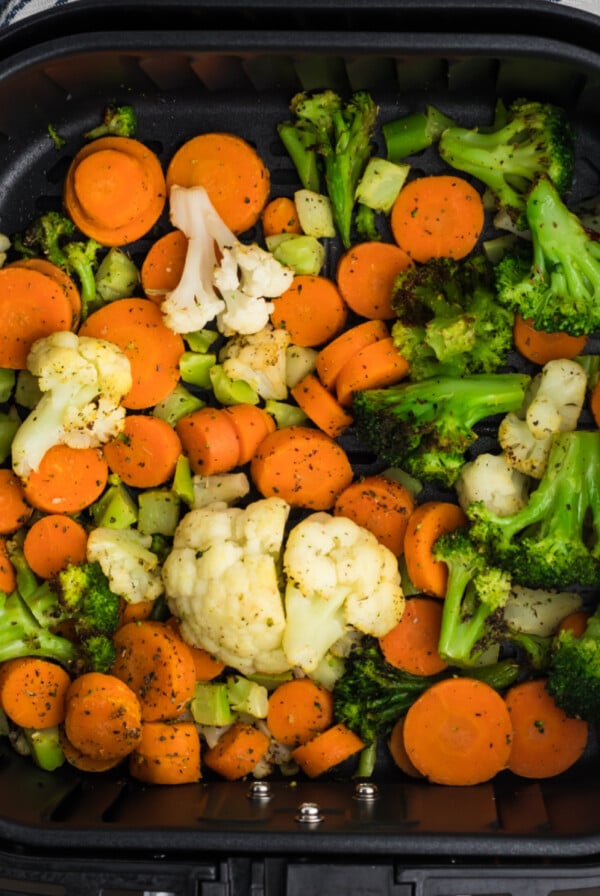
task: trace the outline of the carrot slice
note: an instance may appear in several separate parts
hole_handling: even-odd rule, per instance
[[[436,683],[419,697],[407,712],[404,725],[404,743],[408,757],[415,767],[433,783],[455,786],[467,786],[486,782],[508,766],[511,750],[512,727],[510,715],[502,696],[486,683],[466,677],[445,679]]]
[[[571,613],[561,620],[556,631],[557,636],[563,631],[570,631],[574,637],[580,637],[585,632],[591,613],[588,611],[582,610]]]
[[[258,447],[265,437],[276,429],[275,419],[266,411],[258,406],[241,403],[223,408],[223,413],[229,417],[236,431],[238,442],[239,454],[237,464],[242,465],[248,463],[254,455]]]
[[[509,769],[519,776],[530,778],[548,778],[562,773],[575,764],[582,755],[587,744],[589,731],[588,723],[580,719],[568,717],[556,704],[546,688],[546,679],[538,679],[519,683],[510,688],[505,697],[507,708],[513,725],[513,735]]]
[[[236,428],[231,415],[224,413],[224,409],[203,407],[179,419],[176,425],[176,430],[181,442],[184,454],[188,457],[191,469],[195,474],[206,475],[228,472],[238,465],[240,460],[240,444]]]
[[[42,729],[61,724],[65,720],[66,706],[66,695],[71,683],[70,677],[66,670],[56,663],[37,657],[24,657],[6,661],[0,667],[0,705],[8,717],[19,727]]]
[[[0,591],[9,594],[16,589],[16,573],[9,556],[7,539],[0,535]]]
[[[600,379],[592,389],[589,398],[590,410],[597,426],[600,428]]]
[[[404,539],[409,519],[415,508],[414,498],[406,487],[400,483],[382,475],[376,474],[357,480],[347,487],[337,498],[334,508],[334,515],[347,517],[373,533],[381,544],[385,545],[397,556],[401,556],[404,550]]]
[[[151,488],[164,484],[173,476],[182,448],[179,436],[170,424],[160,418],[148,415],[136,414],[125,417],[123,432],[120,436],[105,444],[103,448],[104,457],[111,471],[117,475],[127,485],[138,488]]]
[[[446,668],[447,664],[440,656],[438,650],[442,613],[442,605],[439,601],[423,597],[413,597],[406,601],[404,612],[398,624],[378,641],[386,661],[395,667],[411,674],[427,676],[436,674]]]
[[[59,730],[59,742],[66,760],[68,764],[81,771],[93,773],[101,773],[113,768],[121,762],[123,757],[119,756],[115,758],[105,759],[101,759],[91,758],[73,746],[67,737],[62,726]]]
[[[303,411],[319,428],[332,438],[337,438],[352,424],[353,418],[341,405],[336,399],[325,387],[315,375],[308,374],[290,390],[292,396]]]
[[[141,738],[141,708],[137,696],[123,681],[111,674],[91,672],[79,676],[70,684],[66,697],[65,733],[68,740],[77,750],[94,760],[114,760],[123,758],[131,752]]]
[[[204,756],[204,764],[212,770],[228,780],[237,780],[251,773],[265,755],[269,747],[269,738],[263,731],[241,721],[237,721],[232,724],[219,739],[216,745],[208,750]]]
[[[78,151],[71,163],[65,179],[63,199],[66,210],[79,229],[86,235],[107,246],[120,246],[137,240],[150,231],[162,213],[166,200],[166,186],[161,164],[156,154],[139,141],[132,138],[107,136],[89,142]]]
[[[233,134],[216,132],[202,134],[189,140],[178,149],[168,165],[166,179],[168,191],[174,184],[181,187],[204,186],[215,209],[227,226],[236,234],[242,233],[256,224],[267,201],[270,189],[270,179],[268,169],[253,147],[245,140]]]
[[[172,331],[165,325],[159,308],[150,299],[126,298],[114,301],[93,312],[82,324],[78,334],[104,339],[112,342],[122,349],[130,361],[133,383],[132,388],[121,402],[126,408],[136,410],[152,407],[167,397],[179,382],[179,359],[184,349],[183,338]]]
[[[407,775],[414,778],[423,778],[422,774],[413,764],[407,754],[404,742],[404,732],[405,716],[401,716],[394,725],[388,739],[388,748],[395,764]]]
[[[280,297],[273,299],[274,309],[271,314],[271,321],[275,327],[287,330],[293,344],[305,347],[317,347],[323,345],[340,333],[345,324],[347,316],[347,307],[339,291],[334,283],[325,277],[312,275],[295,275],[290,286]]]
[[[397,316],[391,304],[394,282],[398,274],[414,266],[413,261],[407,253],[398,246],[391,243],[371,241],[357,244],[344,253],[338,263],[336,277],[338,287],[347,305],[357,314],[370,320],[392,320]]]
[[[587,342],[588,336],[572,336],[566,333],[558,332],[551,333],[535,329],[531,320],[525,320],[521,315],[515,314],[513,329],[513,340],[516,348],[524,357],[542,366],[552,360],[574,358],[582,352]]]
[[[86,560],[87,532],[81,524],[66,514],[49,514],[36,520],[27,531],[23,545],[24,556],[28,564],[35,574],[45,579],[51,578],[70,564],[81,564]]]
[[[195,680],[194,664],[189,648],[166,623],[147,620],[140,622],[131,622],[119,628],[114,636],[114,643],[117,650],[117,658],[111,672],[129,686],[139,698],[143,721],[161,721],[178,718],[193,697]]]
[[[98,498],[105,488],[108,477],[108,467],[100,451],[94,448],[75,449],[63,444],[58,444],[49,449],[43,457],[38,469],[30,473],[23,487],[25,498],[36,509],[51,513],[75,514],[87,508]]]
[[[408,576],[415,588],[424,593],[440,598],[445,597],[447,584],[448,573],[446,564],[436,559],[432,552],[433,545],[440,536],[451,532],[468,523],[467,517],[459,506],[446,501],[429,501],[418,506],[410,516],[404,542],[404,553]]]
[[[166,294],[176,288],[182,276],[188,245],[187,237],[179,230],[174,230],[167,233],[152,244],[143,261],[140,270],[141,286],[146,296],[157,304],[161,304]]]
[[[72,322],[71,329],[76,329],[78,323],[80,319],[82,305],[81,300],[81,296],[77,286],[71,277],[59,267],[48,260],[44,258],[29,258],[17,260],[11,263],[8,267],[19,267],[36,271],[49,277],[61,287],[67,296],[72,310]]]
[[[0,533],[6,535],[16,532],[30,517],[32,513],[32,507],[28,500],[24,487],[19,478],[10,469],[0,469]]]
[[[262,211],[261,220],[264,237],[286,233],[301,234],[302,230],[299,219],[295,202],[292,198],[285,196],[273,198]]]
[[[326,510],[332,508],[338,495],[352,481],[353,473],[348,457],[341,446],[320,430],[297,425],[277,430],[266,437],[257,450],[251,463],[251,478],[263,497],[279,496],[293,506],[299,506],[316,510]]]
[[[390,334],[386,324],[382,321],[374,320],[359,324],[347,330],[327,344],[319,351],[315,360],[315,368],[320,380],[326,388],[332,390],[335,386],[336,379],[343,366],[363,348],[379,340],[388,338]]]
[[[144,600],[133,603],[123,600],[119,620],[119,627],[123,626],[130,622],[139,622],[147,619],[150,617],[155,606],[155,600]]]
[[[141,737],[129,759],[129,770],[133,778],[152,784],[163,785],[173,785],[197,782],[201,776],[201,752],[199,735],[195,723],[183,721],[174,723],[154,721],[142,723],[142,732]]]
[[[0,367],[20,370],[26,368],[29,351],[36,340],[47,336],[56,331],[70,330],[73,322],[73,312],[69,298],[65,291],[56,281],[37,270],[16,266],[8,266],[0,269],[0,317],[2,324],[0,331]]]
[[[287,746],[296,747],[309,741],[319,733],[330,727],[333,721],[333,698],[331,693],[308,678],[298,678],[282,683],[271,693],[268,703],[267,726],[275,739]]]
[[[480,194],[467,180],[453,175],[444,174],[420,177],[406,184],[400,191],[391,211],[390,222],[395,242],[416,262],[425,262],[432,258],[445,257],[461,259],[473,250],[482,232],[484,221],[484,209]]]
[[[338,400],[343,407],[351,404],[354,391],[366,389],[382,388],[399,382],[409,373],[409,364],[399,353],[391,337],[379,340],[361,349],[354,357],[347,361],[339,372],[336,381],[336,391]]]
[[[306,743],[299,746],[292,751],[292,757],[308,777],[315,778],[332,769],[364,748],[364,744],[358,736],[344,725],[340,723],[327,729]]]

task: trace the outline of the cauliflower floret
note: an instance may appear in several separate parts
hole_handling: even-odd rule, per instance
[[[289,509],[287,503],[277,497],[254,501],[246,509],[214,505],[189,511],[182,519],[175,533],[173,547],[163,566],[163,577],[169,608],[179,618],[182,637],[192,645],[201,647],[243,674],[284,672],[290,667],[281,646],[285,625],[285,613],[279,585],[278,566]]]
[[[549,361],[532,381],[525,398],[524,405],[519,413],[509,413],[501,422],[499,428],[499,442],[509,464],[517,470],[536,479],[541,479],[545,470],[554,433],[572,431],[576,429],[585,398],[587,383],[587,378],[583,367],[575,361],[564,359]]]
[[[109,581],[110,588],[113,592],[132,604],[148,600],[154,600],[164,592],[159,559],[151,549],[152,537],[133,529],[118,529],[99,527],[90,532],[87,543],[87,561],[98,562]]]
[[[500,516],[510,515],[526,505],[528,498],[530,481],[527,476],[511,466],[504,455],[494,455],[485,452],[464,465],[455,485],[459,502],[465,512],[470,503],[483,502],[487,508]]]
[[[227,376],[233,380],[245,380],[264,399],[284,400],[288,394],[287,381],[287,349],[290,344],[290,336],[286,330],[273,328],[270,324],[256,333],[243,336],[239,335],[228,340],[220,352],[219,359]]]
[[[69,331],[59,331],[36,341],[32,347],[27,360],[28,371],[36,377],[41,394],[39,402],[18,429],[12,445],[13,469],[18,476],[24,479],[38,467],[44,455],[53,445],[61,443],[77,448],[96,447],[117,436],[123,430],[125,411],[120,402],[132,386],[130,363],[123,351],[111,342],[91,337],[79,336]]]
[[[222,506],[228,506],[245,497],[250,492],[250,483],[245,473],[241,472],[203,475],[198,474],[193,476],[193,508],[198,509],[216,503]]]
[[[504,620],[507,626],[514,631],[526,633],[542,637],[547,637],[554,634],[560,622],[568,615],[581,609],[583,602],[581,595],[573,592],[551,592],[540,589],[531,589],[523,586],[513,585],[510,596],[504,608]]]
[[[161,308],[166,325],[175,332],[188,333],[202,329],[216,318],[219,329],[227,335],[238,333],[254,333],[267,324],[272,305],[265,300],[280,295],[291,283],[293,272],[279,263],[271,254],[254,243],[248,246],[241,243],[220,217],[212,204],[205,188],[201,186],[186,188],[174,184],[170,193],[170,218],[172,225],[182,231],[188,239],[188,243],[182,276],[175,289],[165,295]]]
[[[373,534],[344,517],[335,517],[325,512],[316,512],[297,524],[290,532],[283,556],[283,566],[286,577],[285,600],[287,624],[283,640],[283,648],[290,664],[309,674],[316,669],[324,655],[350,628],[380,638],[396,625],[403,613],[404,600],[397,560],[394,554],[378,542]]]
[[[11,245],[10,239],[4,234],[0,232],[0,268],[4,265],[6,261],[8,251]]]

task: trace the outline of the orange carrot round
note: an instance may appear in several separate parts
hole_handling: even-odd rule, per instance
[[[337,268],[336,279],[339,290],[350,309],[361,316],[373,320],[392,320],[397,316],[391,304],[394,282],[399,273],[413,267],[413,262],[409,255],[398,246],[390,243],[371,241],[357,244],[346,251],[341,257]]]
[[[9,267],[20,267],[38,272],[49,277],[62,288],[68,298],[72,311],[71,329],[75,329],[80,319],[82,303],[80,294],[76,284],[70,276],[55,264],[44,258],[32,258],[20,259],[10,263]]]
[[[298,678],[282,683],[271,693],[268,703],[267,726],[275,739],[288,747],[296,747],[309,741],[319,733],[330,727],[333,721],[333,699],[331,693],[308,678]]]
[[[181,187],[204,186],[213,206],[226,225],[236,234],[242,233],[256,224],[267,201],[270,189],[270,179],[268,169],[253,147],[245,140],[233,134],[216,132],[202,134],[189,140],[178,149],[168,165],[166,179],[168,191],[174,184]]]
[[[407,754],[404,742],[404,734],[405,716],[401,716],[394,725],[388,739],[388,748],[394,762],[398,768],[410,777],[417,778],[423,778],[422,774],[413,764]]]
[[[311,778],[317,777],[332,769],[339,764],[362,750],[365,746],[360,738],[343,724],[339,723],[322,732],[306,743],[299,746],[292,751],[292,757],[307,776]]]
[[[590,395],[589,400],[590,410],[597,426],[600,428],[600,379],[592,389]]]
[[[71,163],[65,179],[63,201],[69,216],[84,234],[107,246],[121,246],[137,240],[150,231],[162,213],[166,200],[165,178],[157,155],[139,141],[132,138],[107,136],[87,143],[77,153]]]
[[[383,321],[373,320],[359,324],[349,329],[325,345],[319,352],[315,360],[315,369],[323,385],[330,390],[334,389],[338,374],[345,364],[357,354],[360,350],[377,341],[389,337],[389,331],[387,326]]]
[[[557,706],[546,688],[546,679],[536,679],[516,684],[507,691],[505,698],[507,707],[513,726],[512,746],[508,768],[519,776],[529,778],[548,778],[562,773],[575,764],[582,755],[587,744],[589,729],[588,723],[580,719],[570,718]]]
[[[265,755],[269,747],[269,738],[264,732],[247,723],[236,721],[229,727],[219,739],[216,745],[209,749],[204,755],[204,764],[209,768],[223,777],[231,781],[240,779],[251,773]]]
[[[404,555],[409,579],[418,591],[440,598],[445,597],[448,573],[446,564],[436,559],[432,552],[433,545],[440,536],[454,531],[468,522],[466,515],[458,505],[443,501],[429,501],[418,506],[410,516],[404,542]]]
[[[317,347],[326,343],[341,332],[345,324],[347,316],[347,307],[336,285],[324,276],[314,275],[295,275],[291,284],[281,296],[273,300],[274,309],[271,314],[271,321],[276,328],[286,329],[293,344],[305,347]]]
[[[413,597],[406,601],[403,614],[397,625],[378,641],[386,661],[395,667],[411,674],[425,676],[434,675],[446,668],[447,664],[440,656],[438,650],[442,613],[442,605],[439,601],[427,598]]]
[[[152,784],[163,785],[173,785],[197,782],[201,776],[201,751],[199,734],[193,722],[181,721],[173,723],[154,721],[142,723],[142,736],[129,758],[129,770],[133,778]]]
[[[203,407],[183,417],[176,423],[176,431],[181,441],[183,452],[188,457],[191,469],[195,474],[206,475],[228,472],[238,465],[240,460],[240,444],[236,428],[231,415],[225,413],[222,408]]]
[[[243,465],[249,462],[265,437],[276,429],[275,419],[263,408],[245,403],[240,403],[223,408],[223,413],[228,416],[232,423],[236,432],[238,443],[238,457],[237,464]]]
[[[325,387],[315,375],[309,373],[289,391],[300,407],[316,426],[332,438],[337,438],[352,424],[353,418]]]
[[[280,496],[292,506],[299,506],[316,510],[326,510],[332,508],[338,495],[352,481],[353,473],[348,457],[341,446],[320,430],[296,425],[277,430],[266,437],[257,450],[251,463],[251,478],[263,497]]]
[[[339,372],[335,384],[337,398],[341,405],[346,406],[351,405],[353,393],[359,390],[381,388],[400,382],[409,373],[409,364],[399,353],[394,344],[392,336],[379,340],[359,350],[356,355],[346,362]]]
[[[68,739],[64,731],[64,726],[59,729],[59,742],[67,763],[80,771],[94,773],[103,773],[116,766],[122,761],[123,757],[119,756],[115,758],[108,758],[99,759],[88,756],[75,747]]]
[[[30,473],[23,487],[25,497],[29,504],[37,509],[50,513],[75,514],[89,507],[102,494],[108,479],[108,467],[100,451],[94,448],[75,449],[61,443],[50,448],[43,457],[38,469]]]
[[[130,622],[138,622],[149,619],[155,606],[155,600],[143,600],[132,603],[122,599],[119,621],[119,627],[123,626]]]
[[[585,631],[589,619],[591,614],[589,611],[581,610],[571,613],[563,618],[557,627],[556,634],[557,635],[564,631],[569,631],[575,637],[581,637]]]
[[[511,750],[512,727],[510,715],[502,696],[486,683],[473,679],[464,677],[445,679],[434,684],[417,699],[407,712],[404,725],[404,744],[409,759],[418,770],[433,783],[455,786],[467,786],[486,782],[508,766]]]
[[[440,257],[463,258],[473,250],[482,232],[484,221],[483,203],[480,194],[468,181],[455,175],[441,174],[421,177],[407,183],[400,191],[391,211],[390,220],[394,241],[417,263]]]
[[[104,457],[111,471],[130,487],[151,488],[164,484],[173,476],[182,448],[179,436],[170,424],[155,416],[136,414],[125,417],[123,432],[118,437],[105,444],[103,448]]]
[[[65,735],[74,748],[92,759],[101,760],[114,760],[126,757],[135,747],[141,736],[141,708],[136,694],[120,679],[110,674],[90,672],[77,677],[70,685],[66,697]]]
[[[582,352],[587,342],[587,336],[572,336],[566,333],[558,332],[551,333],[535,329],[531,320],[525,320],[521,315],[515,314],[513,329],[513,339],[516,349],[527,359],[542,366],[552,360],[574,358]]]
[[[128,623],[117,630],[113,639],[118,655],[111,672],[128,685],[138,697],[141,705],[142,719],[146,721],[162,721],[178,718],[193,697],[195,681],[194,663],[188,646],[179,638],[167,623],[147,620]]]
[[[300,224],[295,202],[291,197],[281,196],[273,199],[266,205],[262,212],[261,220],[264,237],[286,233],[297,234],[302,234],[302,229]]]
[[[8,548],[8,543],[6,537],[0,536],[0,591],[9,594],[16,589],[16,575],[15,570],[10,559]]]
[[[354,481],[337,497],[334,508],[334,515],[347,517],[373,533],[379,542],[387,547],[397,556],[401,556],[404,550],[404,540],[409,519],[415,508],[414,498],[406,487],[400,483],[379,474],[375,474]]]
[[[42,729],[61,724],[65,720],[66,704],[66,695],[71,683],[70,675],[58,664],[39,657],[25,657],[5,661],[0,667],[0,705],[8,717],[19,727]]]
[[[35,574],[45,579],[50,579],[70,564],[81,564],[86,560],[87,532],[81,524],[66,514],[49,514],[36,520],[27,531],[24,539],[23,548],[25,559]]]
[[[19,370],[26,369],[29,351],[36,340],[49,336],[52,332],[70,330],[73,322],[73,310],[68,296],[65,291],[55,280],[36,270],[17,266],[8,266],[0,269],[0,319],[2,323],[0,330],[0,367]]]
[[[142,288],[147,298],[160,305],[168,292],[173,291],[180,281],[184,266],[188,245],[188,238],[179,230],[173,230],[168,232],[153,243],[145,256],[140,269],[140,279]]]
[[[10,469],[0,469],[0,533],[6,535],[16,532],[21,526],[25,524],[32,514],[32,505],[19,478]]]
[[[179,360],[184,348],[183,338],[169,329],[164,323],[160,309],[151,300],[140,298],[126,298],[114,301],[93,312],[83,323],[79,331],[81,336],[90,336],[111,341],[123,351],[130,361],[133,385],[122,401],[124,407],[134,410],[146,409],[157,404],[170,394],[179,381]]]

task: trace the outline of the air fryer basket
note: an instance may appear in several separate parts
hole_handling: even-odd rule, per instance
[[[468,125],[491,119],[496,98],[533,97],[557,102],[569,109],[579,137],[574,200],[600,193],[600,20],[544,2],[388,3],[307,3],[278,9],[276,3],[92,3],[83,0],[15,27],[0,37],[0,232],[12,233],[43,210],[56,207],[66,167],[85,130],[94,125],[107,101],[133,102],[139,117],[138,135],[166,161],[186,138],[210,129],[232,130],[254,143],[271,169],[273,192],[287,192],[295,185],[295,173],[276,136],[276,124],[287,115],[289,99],[299,89],[329,86],[343,93],[365,87],[381,105],[383,121],[432,103]],[[253,892],[280,892],[267,882],[286,880],[287,892],[314,893],[329,861],[347,862],[351,856],[370,856],[374,867],[346,877],[344,892],[367,892],[370,879],[378,892],[474,892],[490,892],[479,878],[490,874],[502,892],[511,892],[532,873],[528,862],[536,862],[541,891],[598,885],[592,861],[600,851],[600,767],[595,742],[579,765],[562,777],[539,782],[502,775],[491,783],[459,790],[408,779],[382,762],[374,796],[357,791],[355,781],[272,781],[267,798],[251,795],[249,782],[210,782],[174,788],[145,787],[130,781],[122,770],[95,777],[64,768],[53,774],[43,773],[0,742],[0,833],[6,868],[18,853],[20,874],[43,882],[60,856],[62,873],[74,875],[64,893],[84,892],[82,859],[111,857],[111,868],[139,874],[140,888],[149,888],[140,869],[149,857],[161,862],[153,880],[168,890],[170,862],[183,861],[191,869],[186,892],[229,892],[219,857],[247,856],[243,880]],[[399,870],[394,863],[403,857],[446,869],[441,878]],[[433,152],[414,160],[415,170],[442,170]],[[302,822],[301,805],[316,804],[320,821]],[[48,136],[49,123],[67,140],[60,151]],[[270,854],[273,863],[255,878],[258,856]],[[32,865],[32,856],[47,856],[45,866]],[[277,856],[290,861],[284,874]],[[480,863],[495,860],[493,873]],[[501,867],[520,862],[503,876]],[[141,258],[144,240],[133,251]]]

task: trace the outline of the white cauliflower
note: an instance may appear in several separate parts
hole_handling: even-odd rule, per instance
[[[174,184],[170,193],[170,219],[173,226],[183,232],[188,239],[188,243],[182,276],[175,289],[166,294],[161,306],[166,325],[175,332],[186,333],[200,330],[216,319],[219,329],[225,334],[257,332],[267,323],[272,307],[265,299],[279,296],[291,284],[293,272],[279,263],[270,253],[255,244],[247,246],[241,243],[220,217],[212,204],[205,188],[201,186],[186,188]]]
[[[488,509],[500,516],[510,515],[525,506],[528,501],[530,478],[510,465],[503,454],[493,455],[489,453],[483,453],[463,466],[455,486],[460,506],[465,510],[473,502],[483,502]]]
[[[288,396],[287,377],[287,350],[290,343],[290,336],[285,329],[274,328],[269,324],[256,333],[247,335],[240,335],[230,338],[222,348],[219,357],[225,373],[231,380],[242,380],[250,384],[262,399],[284,400]]]
[[[316,512],[297,524],[290,532],[283,556],[283,567],[287,582],[285,590],[285,604],[287,623],[283,640],[283,648],[290,664],[309,674],[314,671],[330,648],[351,629],[377,637],[383,636],[397,624],[403,613],[404,600],[397,560],[394,554],[378,542],[373,534],[344,517],[335,517],[325,512]]]
[[[172,550],[162,566],[165,591],[171,612],[179,618],[182,637],[192,645],[204,648],[216,657],[246,675],[256,673],[280,673],[291,667],[281,647],[286,619],[279,585],[278,566],[290,506],[278,497],[254,501],[244,509],[214,505],[189,511],[182,519],[176,531]]]
[[[104,527],[98,527],[90,532],[87,543],[87,561],[98,562],[109,581],[110,590],[132,604],[148,600],[154,600],[164,592],[159,558],[151,549],[152,539],[151,535],[145,535],[134,529],[120,529]]]
[[[504,621],[510,630],[517,632],[523,632],[537,636],[546,637],[554,634],[560,622],[568,615],[581,609],[583,605],[582,595],[572,592],[551,592],[540,589],[531,589],[523,586],[513,585],[507,602],[504,607]]]
[[[499,442],[509,464],[517,470],[536,479],[541,479],[545,470],[554,433],[572,431],[576,429],[585,398],[587,383],[587,378],[583,367],[575,361],[566,359],[549,361],[532,381],[525,398],[523,407],[519,413],[509,413],[501,422],[499,428]]]
[[[244,472],[230,472],[230,473],[203,475],[197,474],[193,476],[193,508],[198,509],[215,503],[224,506],[232,505],[247,495],[250,490],[250,483],[247,476]]]
[[[55,444],[66,444],[75,448],[98,447],[118,435],[124,427],[125,410],[120,403],[132,386],[130,363],[123,351],[111,342],[91,337],[79,336],[69,331],[59,331],[34,342],[27,360],[28,371],[36,377],[41,395],[40,400],[18,429],[12,445],[12,459],[14,472],[23,479],[38,468],[45,453]]]

